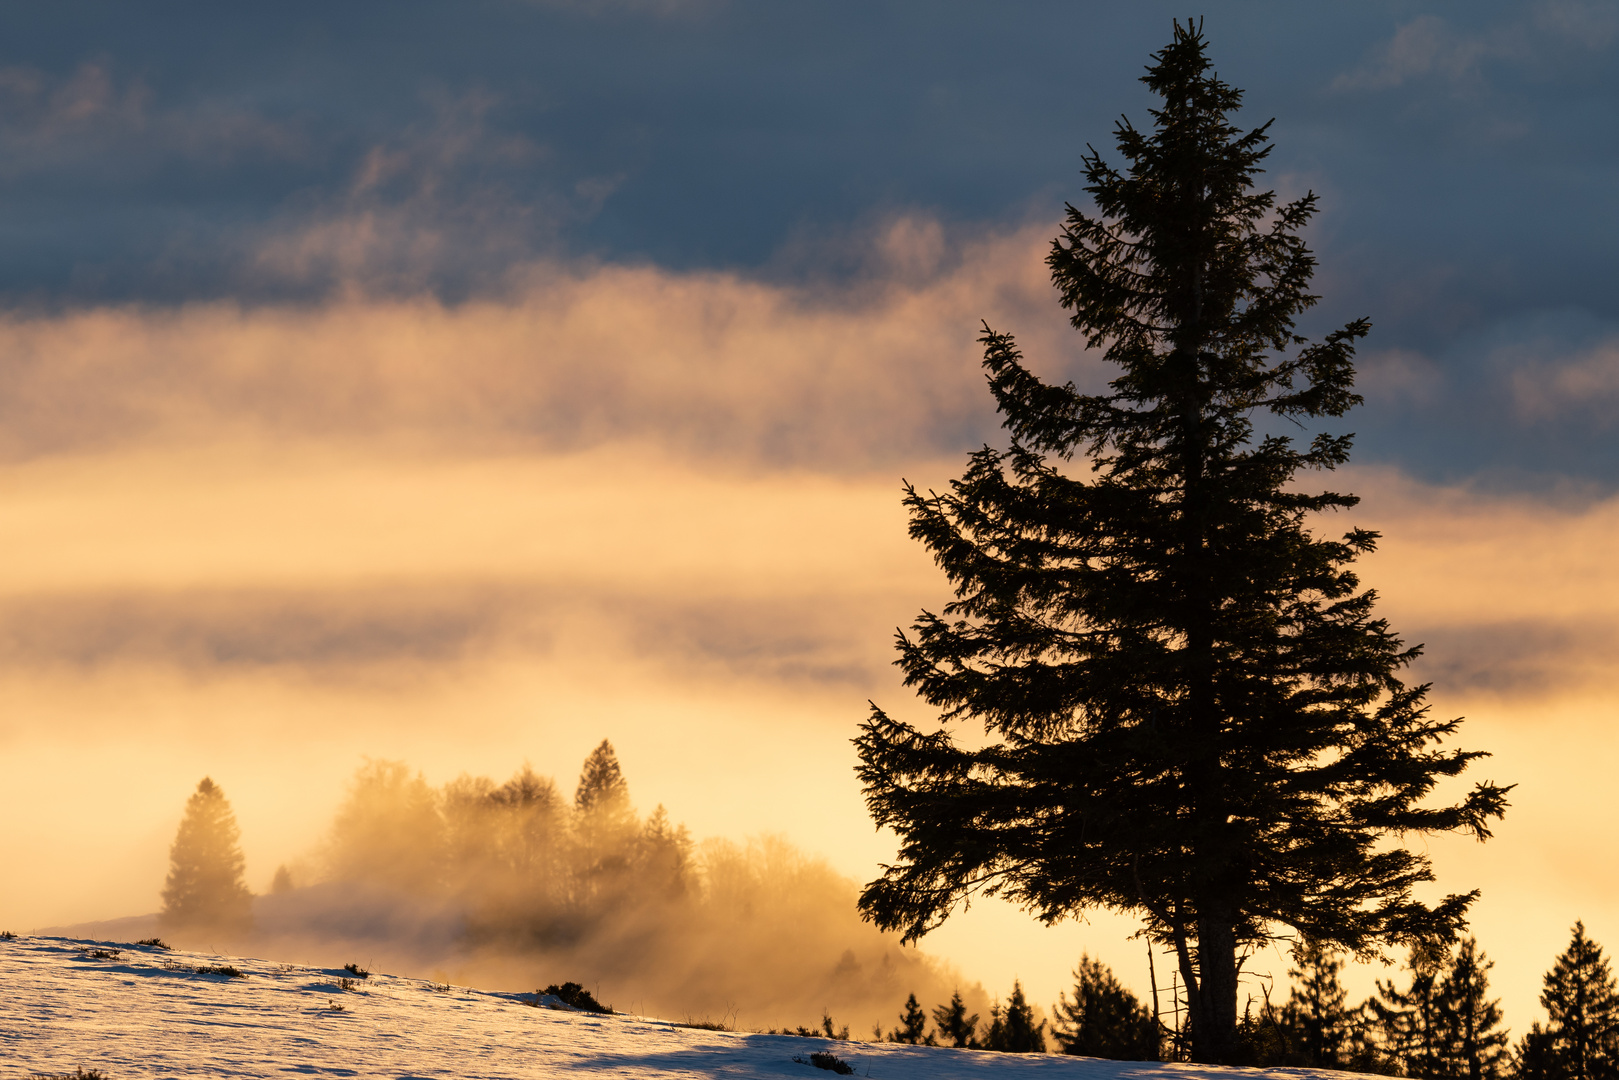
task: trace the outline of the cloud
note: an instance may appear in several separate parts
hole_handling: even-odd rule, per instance
[[[171,157],[195,168],[225,169],[241,163],[303,161],[316,152],[311,136],[294,120],[272,118],[261,111],[224,98],[198,100],[181,104],[161,102],[151,86],[139,76],[121,76],[108,58],[83,61],[70,74],[58,75],[30,66],[0,67],[0,177],[8,180],[106,164],[109,154],[118,157],[123,177],[162,169],[161,160]]]
[[[1619,334],[1560,356],[1556,355],[1560,343],[1546,342],[1537,349],[1511,348],[1506,356],[1518,360],[1511,374],[1511,391],[1517,416],[1528,423],[1567,425],[1575,416],[1584,424],[1603,430],[1611,429],[1614,421],[1614,408],[1619,398]]]
[[[1457,33],[1437,16],[1422,15],[1399,27],[1389,41],[1377,47],[1360,66],[1337,77],[1332,84],[1333,90],[1380,90],[1398,87],[1411,80],[1435,76],[1459,87],[1478,83],[1482,61],[1500,54],[1499,48],[1482,37]]]
[[[1572,52],[1589,54],[1607,48],[1619,32],[1619,17],[1610,6],[1570,0],[1545,0],[1532,6],[1527,18],[1515,17],[1480,26],[1481,19],[1469,19],[1471,29],[1460,30],[1438,16],[1424,13],[1399,26],[1391,38],[1371,49],[1361,63],[1336,77],[1330,86],[1333,91],[1383,91],[1422,81],[1438,81],[1458,96],[1473,97],[1487,89],[1486,65],[1503,62],[1520,66],[1542,66]]]
[[[322,297],[343,290],[395,295],[422,293],[456,283],[460,289],[484,291],[517,265],[530,261],[538,252],[556,249],[559,230],[594,216],[616,185],[613,177],[585,176],[574,180],[570,197],[560,184],[522,190],[528,177],[551,167],[555,155],[529,135],[495,129],[488,119],[500,100],[487,90],[473,89],[457,95],[438,90],[426,93],[427,118],[363,149],[345,182],[330,191],[313,189],[288,200],[268,221],[235,229],[232,274],[238,295],[275,295],[289,291]],[[168,254],[167,262],[187,257],[184,248]]]
[[[1355,383],[1356,389],[1374,407],[1380,405],[1421,406],[1433,404],[1446,382],[1445,373],[1436,363],[1421,353],[1413,350],[1395,348],[1367,350],[1358,357]]]
[[[91,677],[151,667],[170,668],[207,681],[256,672],[300,682],[376,683],[385,679],[408,683],[495,662],[542,663],[580,654],[628,657],[677,681],[807,686],[863,694],[884,683],[890,656],[886,634],[912,598],[879,591],[874,595],[839,595],[836,580],[812,597],[785,589],[768,596],[674,595],[506,579],[481,582],[402,582],[385,587],[275,588],[34,594],[0,600],[0,669]],[[913,576],[919,584],[932,578],[919,558]],[[0,723],[0,732],[21,730],[14,720]]]
[[[1428,485],[1386,470],[1350,469],[1339,484],[1364,495],[1363,504],[1343,519],[1383,533],[1378,552],[1362,563],[1362,583],[1377,590],[1395,631],[1411,643],[1426,643],[1426,656],[1417,664],[1416,677],[1436,682],[1436,696],[1499,698],[1517,702],[1592,692],[1606,686],[1613,642],[1619,638],[1619,573],[1610,557],[1611,537],[1619,527],[1619,498],[1576,490],[1535,494],[1506,494],[1460,485]],[[1339,515],[1321,523],[1325,530],[1339,527]]]
[[[1612,4],[1585,0],[1541,0],[1533,6],[1532,19],[1537,28],[1589,49],[1596,50],[1606,48],[1619,36],[1619,12]]]
[[[161,440],[215,439],[244,434],[281,439],[402,440],[461,447],[563,450],[625,439],[647,440],[684,457],[858,468],[972,444],[995,430],[978,368],[978,319],[1021,333],[1035,363],[1059,375],[1088,373],[1049,295],[1039,257],[1046,229],[1033,228],[972,239],[947,269],[914,285],[867,279],[845,288],[770,285],[723,273],[676,273],[645,266],[531,265],[504,299],[448,304],[436,299],[341,299],[322,304],[245,308],[224,302],[163,310],[104,306],[55,315],[14,314],[0,319],[0,452],[13,459]],[[901,220],[887,232],[911,260],[924,229]]]

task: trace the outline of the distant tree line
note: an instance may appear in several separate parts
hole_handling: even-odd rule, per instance
[[[980,1028],[980,1016],[970,1013],[958,989],[948,1004],[935,1007],[931,1013],[936,1029],[932,1034],[927,1031],[928,1014],[924,1012],[915,995],[910,995],[899,1018],[899,1025],[885,1035],[880,1026],[873,1030],[874,1040],[915,1045],[942,1046],[1016,1053],[1044,1053],[1047,1048],[1045,1036],[1046,1020],[1036,1021],[1034,1008],[1028,1001],[1019,981],[1014,980],[1013,989],[1005,1007],[997,999],[991,1006],[987,1022]]]
[[[951,978],[926,958],[860,920],[854,904],[859,886],[775,836],[697,841],[662,808],[638,814],[619,757],[605,739],[589,753],[571,790],[525,766],[503,782],[469,774],[435,785],[402,762],[370,760],[353,776],[320,846],[299,862],[276,869],[266,896],[255,898],[246,886],[239,830],[222,788],[206,779],[192,795],[170,855],[162,928],[176,942],[261,949],[367,947],[391,963],[431,965],[448,955],[485,977],[509,979],[511,970],[533,970],[536,986],[573,979],[624,1005],[690,1019],[741,1014],[756,1026],[829,1008],[866,1031],[911,989],[933,1000],[950,996]],[[989,1000],[970,988],[967,1000],[986,1013]]]
[[[1403,981],[1378,980],[1376,994],[1353,1007],[1341,980],[1343,952],[1305,939],[1292,948],[1291,989],[1286,1002],[1250,998],[1238,1026],[1245,1064],[1328,1069],[1430,1080],[1612,1080],[1619,1077],[1619,988],[1599,945],[1576,922],[1569,945],[1545,975],[1540,1000],[1548,1016],[1512,1045],[1498,1000],[1490,996],[1488,974],[1493,965],[1471,937],[1452,945],[1430,945],[1411,949]],[[1189,1026],[1178,991],[1168,1017],[1143,1004],[1103,963],[1083,955],[1076,969],[1073,996],[1059,995],[1051,1032],[1060,1053],[1118,1060],[1188,1060]],[[926,1017],[914,994],[907,1001],[898,1027],[886,1036],[889,1041],[1023,1052],[1044,1052],[1046,1021],[1035,1024],[1032,1010],[1017,984],[1005,1013],[997,1006],[991,1027],[979,1038],[976,1015],[967,1017],[959,995],[931,1012],[936,1030],[926,1032]]]

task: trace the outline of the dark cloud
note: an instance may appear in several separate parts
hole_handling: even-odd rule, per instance
[[[8,250],[0,290],[14,304],[310,300],[359,286],[374,295],[490,296],[535,258],[592,260],[780,278],[858,277],[860,263],[821,241],[909,213],[953,224],[1055,221],[1063,199],[1080,199],[1079,158],[1088,142],[1107,153],[1121,112],[1144,124],[1149,100],[1135,77],[1180,10],[1169,4],[973,4],[491,0],[473,4],[279,4],[273,15],[188,3],[149,9],[94,2],[12,7],[0,13],[0,233]],[[1216,4],[1205,20],[1221,74],[1248,90],[1247,120],[1277,119],[1270,177],[1286,192],[1321,189],[1324,212],[1313,234],[1323,270],[1312,333],[1365,313],[1377,324],[1370,347],[1425,371],[1424,394],[1375,404],[1355,418],[1362,454],[1433,479],[1509,473],[1518,487],[1569,474],[1609,485],[1619,474],[1599,409],[1560,413],[1554,430],[1521,408],[1521,384],[1580,357],[1619,324],[1612,255],[1619,241],[1618,26],[1610,6],[1561,0],[1452,7],[1394,1],[1327,8],[1279,3]],[[1535,351],[1496,347],[1552,323]]]

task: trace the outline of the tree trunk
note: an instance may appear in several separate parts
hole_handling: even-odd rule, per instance
[[[1206,1064],[1238,1064],[1237,1024],[1238,969],[1234,928],[1231,919],[1205,915],[1199,920],[1197,950],[1200,984],[1196,1010],[1192,1015],[1191,1061]]]

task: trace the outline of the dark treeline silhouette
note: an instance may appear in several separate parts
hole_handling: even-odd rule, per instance
[[[1044,1053],[1047,1048],[1045,1036],[1046,1020],[1037,1019],[1035,1007],[1028,1001],[1019,981],[1014,979],[1013,989],[1004,1008],[997,999],[990,1007],[988,1023],[979,1031],[979,1014],[970,1014],[958,989],[948,1004],[935,1007],[931,1014],[937,1030],[927,1031],[928,1017],[914,993],[907,998],[897,1027],[884,1034],[880,1025],[872,1031],[875,1040],[915,1045],[942,1046],[1013,1053]]]
[[[1250,997],[1239,1024],[1240,1058],[1249,1065],[1319,1068],[1433,1080],[1614,1080],[1619,1077],[1619,988],[1599,945],[1587,938],[1583,923],[1575,923],[1569,945],[1544,978],[1541,1000],[1548,1022],[1534,1023],[1513,1048],[1498,1000],[1491,996],[1488,977],[1492,964],[1471,937],[1449,945],[1431,944],[1411,948],[1402,980],[1378,980],[1376,995],[1352,1007],[1341,981],[1344,952],[1309,940],[1295,942],[1289,976],[1292,984],[1286,1002]],[[1191,1041],[1178,992],[1170,1015],[1156,1014],[1121,985],[1107,966],[1083,956],[1076,971],[1073,999],[1060,995],[1053,1032],[1062,1053],[1126,1060],[1188,1060]],[[951,1009],[934,1011],[942,1034]]]
[[[435,787],[403,762],[370,761],[357,771],[320,848],[305,860],[277,868],[267,894],[253,899],[244,886],[236,825],[219,787],[206,780],[191,799],[173,851],[162,926],[176,943],[254,951],[288,961],[330,964],[360,956],[374,969],[517,991],[576,981],[609,1005],[669,1018],[762,1026],[832,1012],[866,1030],[912,988],[942,1000],[958,980],[954,974],[860,920],[855,905],[858,885],[776,837],[698,842],[661,807],[640,815],[613,747],[605,740],[587,757],[571,796],[526,765],[505,782],[465,775]],[[989,999],[976,984],[965,989],[975,1011],[985,1011]]]

